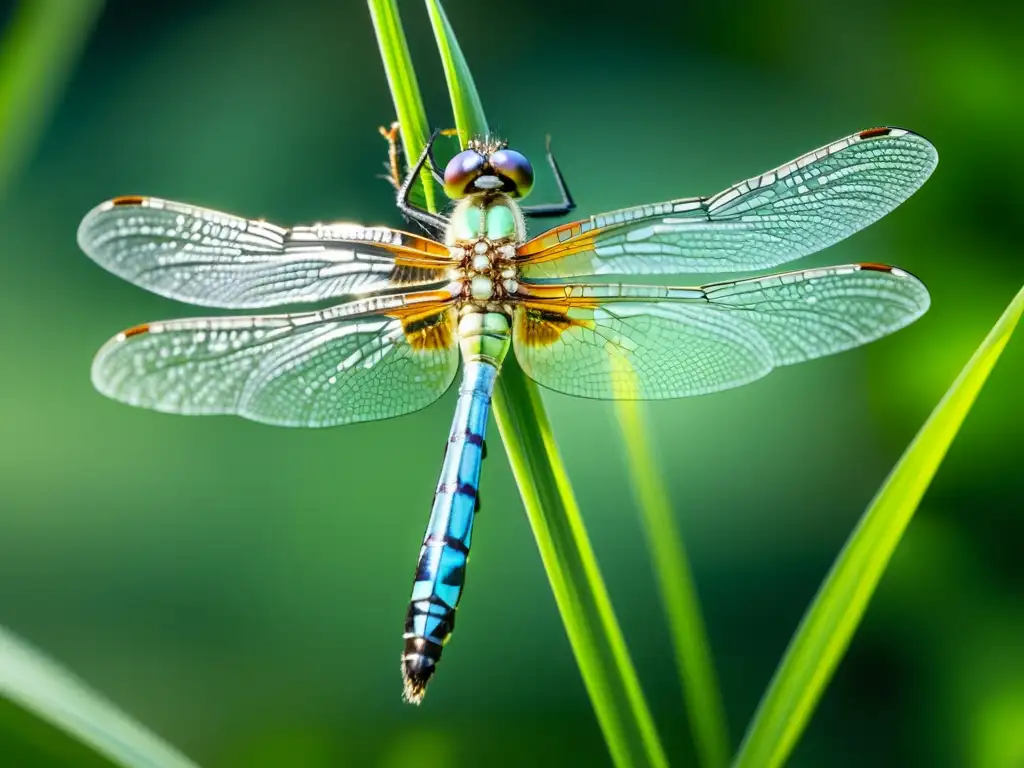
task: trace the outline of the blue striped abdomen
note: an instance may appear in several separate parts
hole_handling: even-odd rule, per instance
[[[416,704],[422,699],[426,685],[454,628],[455,612],[463,590],[474,516],[476,511],[485,433],[497,369],[490,361],[472,360],[466,362],[456,410],[448,440],[440,478],[419,559],[405,625],[405,646],[402,658],[405,698]]]

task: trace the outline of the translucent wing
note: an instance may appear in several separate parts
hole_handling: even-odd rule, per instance
[[[768,269],[817,251],[842,240],[894,209],[924,183],[937,163],[937,152],[925,138],[901,128],[875,128],[847,137],[708,198],[690,198],[620,210],[557,227],[525,243],[519,250],[523,278],[534,279],[596,275],[653,275],[719,273]]]
[[[85,216],[78,230],[78,244],[97,263],[120,277],[160,295],[195,304],[225,308],[251,308],[320,301],[371,291],[438,285],[444,281],[451,262],[446,246],[424,238],[384,227],[370,228],[348,223],[324,224],[286,229],[264,222],[150,197],[122,197],[103,203]]]
[[[92,382],[103,394],[132,405],[182,414],[235,414],[255,421],[286,426],[324,427],[403,415],[429,405],[448,389],[457,371],[458,357],[454,339],[456,317],[448,297],[423,294],[364,299],[319,312],[299,314],[174,320],[147,324],[127,330],[109,341],[98,353],[92,367]]]
[[[513,336],[516,354],[527,374],[546,387],[572,395],[605,399],[658,399],[703,394],[742,385],[766,375],[776,366],[793,364],[859,346],[906,326],[924,313],[930,304],[924,284],[903,270],[879,265],[861,264],[791,272],[692,288],[664,288],[620,285],[522,286],[526,296],[515,312]]]

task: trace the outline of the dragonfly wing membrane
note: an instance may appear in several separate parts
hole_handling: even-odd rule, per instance
[[[911,274],[898,268],[874,264],[854,264],[805,270],[709,285],[704,288],[709,307],[723,314],[743,313],[772,348],[774,364],[778,366],[798,363],[861,346],[909,325],[926,312],[930,305],[930,297],[923,283]]]
[[[102,204],[85,216],[78,230],[78,245],[96,262],[118,276],[155,293],[186,302],[228,309],[271,307],[295,303],[317,302],[371,291],[408,289],[444,282],[449,254],[444,246],[427,239],[393,229],[342,223],[316,225],[287,229],[265,222],[151,197],[121,197]]]
[[[598,275],[673,275],[741,272],[772,268],[830,246],[884,216],[913,194],[927,179],[937,164],[937,152],[925,138],[902,128],[874,128],[839,140],[775,169],[746,180],[708,198],[690,198],[620,210],[553,228],[521,246],[518,252],[524,279],[543,279]]]
[[[745,384],[769,373],[773,368],[840,352],[869,342],[911,323],[929,308],[929,295],[921,282],[901,269],[862,264],[791,272],[691,288],[665,288],[603,284],[547,287],[547,297],[529,299],[517,311],[514,328],[515,352],[525,372],[542,385],[569,395],[602,399],[662,399],[710,393]]]
[[[285,426],[323,427],[394,417],[423,408],[438,399],[450,386],[458,368],[454,311],[449,305],[425,307],[413,319],[413,314],[360,311],[376,300],[367,300],[314,313],[283,315],[186,319],[152,323],[130,329],[110,340],[98,353],[91,368],[94,385],[105,395],[136,406],[180,414],[235,414],[254,421]]]
[[[527,306],[517,308],[513,331],[516,356],[526,373],[543,386],[571,395],[601,399],[659,399],[692,395],[747,383],[767,374],[771,369],[770,349],[743,324],[721,319],[697,306],[642,302],[627,302],[619,304],[556,309]]]

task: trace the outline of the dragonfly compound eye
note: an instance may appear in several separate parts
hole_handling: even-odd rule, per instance
[[[486,164],[485,158],[477,151],[470,149],[456,154],[448,163],[444,172],[444,190],[449,199],[457,199],[466,195],[470,186],[482,172]]]
[[[491,154],[489,158],[490,163],[498,177],[504,182],[502,190],[513,197],[525,197],[531,191],[534,181],[534,173],[530,162],[524,155],[514,150],[506,149],[499,149]]]

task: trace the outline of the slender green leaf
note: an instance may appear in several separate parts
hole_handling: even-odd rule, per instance
[[[426,0],[426,4],[440,53],[451,100],[460,143],[464,147],[473,136],[482,136],[488,134],[488,129],[480,98],[467,64],[456,39],[454,32],[440,3],[435,0]]]
[[[668,765],[604,583],[536,385],[523,372],[512,354],[503,364],[494,399],[494,413],[568,637],[611,754],[618,766]],[[488,133],[487,122],[468,67],[438,0],[426,0],[444,65],[458,132],[463,145],[470,137]]]
[[[5,196],[13,178],[28,161],[102,7],[102,0],[22,0],[4,32],[0,48],[0,201]]]
[[[615,404],[624,442],[631,479],[663,604],[667,615],[689,719],[701,765],[707,768],[720,768],[729,764],[730,748],[725,715],[697,593],[682,538],[674,518],[667,490],[658,471],[658,463],[648,435],[642,402],[622,399]]]
[[[67,733],[89,748],[87,754],[56,734],[38,728],[32,719],[12,717],[8,711],[0,720],[0,733],[12,727],[18,730],[16,737],[26,734],[34,749],[56,757],[57,752],[63,758],[60,764],[76,764],[94,766],[123,766],[127,768],[195,768],[195,764],[172,749],[67,672],[0,627],[0,699],[6,699],[21,709]]]
[[[400,127],[403,149],[410,164],[415,162],[425,147],[429,134],[426,114],[401,21],[396,0],[368,0],[371,17]],[[426,166],[421,174],[420,182],[427,209],[431,211],[437,211],[437,190],[429,170]]]
[[[948,449],[1024,311],[1024,292],[1022,288],[961,372],[901,458],[862,517],[804,617],[754,717],[735,763],[738,768],[773,768],[785,762],[805,728],[820,697],[842,657],[891,556]]]
[[[566,472],[556,446],[537,386],[526,376],[512,354],[504,363],[494,400],[495,416],[564,626],[584,682],[613,759],[617,766],[668,766],[667,761],[616,618]]]

